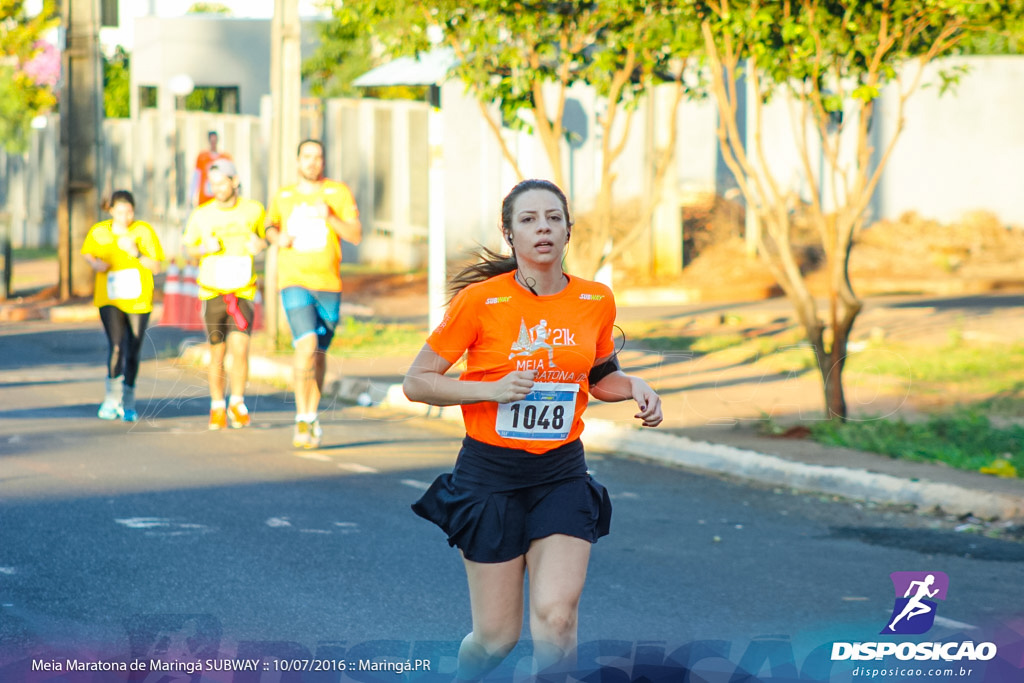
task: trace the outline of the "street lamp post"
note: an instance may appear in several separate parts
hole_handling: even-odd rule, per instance
[[[195,85],[193,79],[188,74],[180,73],[169,78],[166,85],[169,93],[174,98],[164,98],[163,102],[165,109],[162,113],[162,117],[171,156],[169,167],[168,187],[171,192],[167,208],[167,218],[175,224],[180,223],[181,217],[182,192],[179,186],[178,161],[178,154],[180,143],[177,124],[177,112],[185,110],[185,98],[194,91]]]

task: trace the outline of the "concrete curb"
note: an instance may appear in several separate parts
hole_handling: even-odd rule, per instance
[[[854,499],[886,504],[913,505],[926,510],[938,508],[957,515],[971,514],[984,519],[1024,517],[1024,497],[943,483],[909,479],[847,467],[815,465],[791,461],[780,457],[718,444],[694,441],[687,438],[636,427],[625,427],[609,420],[588,418],[586,422],[587,447],[597,452],[632,456],[709,473],[728,475],[764,484],[781,486],[802,491],[832,494]],[[427,409],[421,404],[413,403],[406,398],[400,385],[391,385],[380,405],[425,416]],[[430,411],[431,418],[461,421],[461,411],[455,406]]]
[[[740,448],[691,440],[685,437],[619,424],[610,420],[590,418],[586,420],[587,447],[596,452],[635,457],[712,474],[727,475],[762,484],[883,504],[912,505],[924,510],[940,508],[945,512],[960,515],[972,514],[982,519],[1007,519],[1024,517],[1024,496],[922,479],[911,479],[860,469],[804,463]],[[412,415],[461,423],[461,410],[456,406],[438,408],[408,401],[400,385],[378,382],[371,378],[328,376],[326,394],[347,402],[378,406]],[[274,359],[254,355],[250,359],[250,378],[287,385],[291,379],[291,366]],[[205,364],[209,357],[205,344],[192,344],[181,350],[180,359],[189,364]]]
[[[938,508],[957,515],[971,514],[984,519],[1021,517],[1024,513],[1024,497],[926,480],[914,480],[854,468],[808,464],[725,445],[694,441],[687,438],[638,428],[625,428],[605,420],[588,419],[587,435],[601,444],[596,449],[679,465],[706,472],[735,476],[765,484],[781,486],[802,491],[824,493],[884,504],[913,505],[926,510]]]

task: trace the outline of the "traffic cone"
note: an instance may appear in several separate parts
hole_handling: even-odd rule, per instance
[[[189,330],[204,330],[204,325],[202,314],[202,303],[199,297],[199,287],[197,282],[198,266],[190,265],[185,265],[182,289],[182,328]]]
[[[178,327],[181,325],[182,303],[182,285],[180,269],[176,263],[172,261],[167,268],[164,287],[163,304],[163,312],[161,318],[161,325]]]

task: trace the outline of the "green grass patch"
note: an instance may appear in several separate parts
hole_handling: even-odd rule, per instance
[[[949,413],[935,415],[922,422],[882,419],[851,421],[844,423],[823,422],[814,424],[811,429],[813,438],[820,443],[868,451],[914,461],[943,463],[959,469],[977,471],[1001,459],[1008,461],[1017,471],[1018,478],[1024,473],[1024,427],[1014,426],[999,428],[993,426],[988,417],[977,410],[958,409]]]
[[[744,343],[745,337],[739,333],[725,333],[721,334],[707,335],[693,338],[692,349],[701,353],[714,353],[738,346]]]
[[[426,270],[401,271],[397,271],[392,268],[377,264],[352,263],[345,261],[339,265],[339,271],[342,277],[346,275],[395,275],[399,276],[404,275],[425,274]]]
[[[58,254],[57,249],[52,247],[24,247],[22,248],[16,248],[12,250],[13,258],[19,260],[58,259]]]
[[[402,356],[415,357],[428,335],[426,329],[418,325],[379,322],[375,320],[359,320],[347,315],[339,322],[333,342],[328,353],[333,356],[341,357],[366,356]]]
[[[990,378],[1004,383],[1006,377],[1024,380],[1024,344],[974,344],[959,343],[933,347],[898,344],[886,344],[874,345],[863,351],[850,356],[846,368],[852,372],[870,371],[880,374],[905,376],[909,370],[911,379],[922,382],[972,382],[980,378]]]

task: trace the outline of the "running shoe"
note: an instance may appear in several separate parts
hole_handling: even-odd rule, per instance
[[[210,430],[219,430],[227,428],[227,411],[223,408],[213,408],[210,412],[210,416],[208,428]]]
[[[293,437],[293,447],[298,448],[308,448],[310,443],[310,423],[303,421],[296,421]]]
[[[322,432],[318,419],[314,419],[313,423],[309,423],[309,439],[308,443],[305,447],[308,449],[314,449],[319,448],[321,444]]]
[[[229,406],[227,410],[227,415],[231,429],[238,429],[250,426],[251,419],[246,406],[242,403],[237,403]]]
[[[115,420],[122,416],[123,410],[120,402],[105,399],[99,408],[97,415],[100,419],[107,420]]]
[[[136,410],[132,409],[124,409],[123,412],[122,418],[124,422],[137,422],[138,418],[138,414]]]

